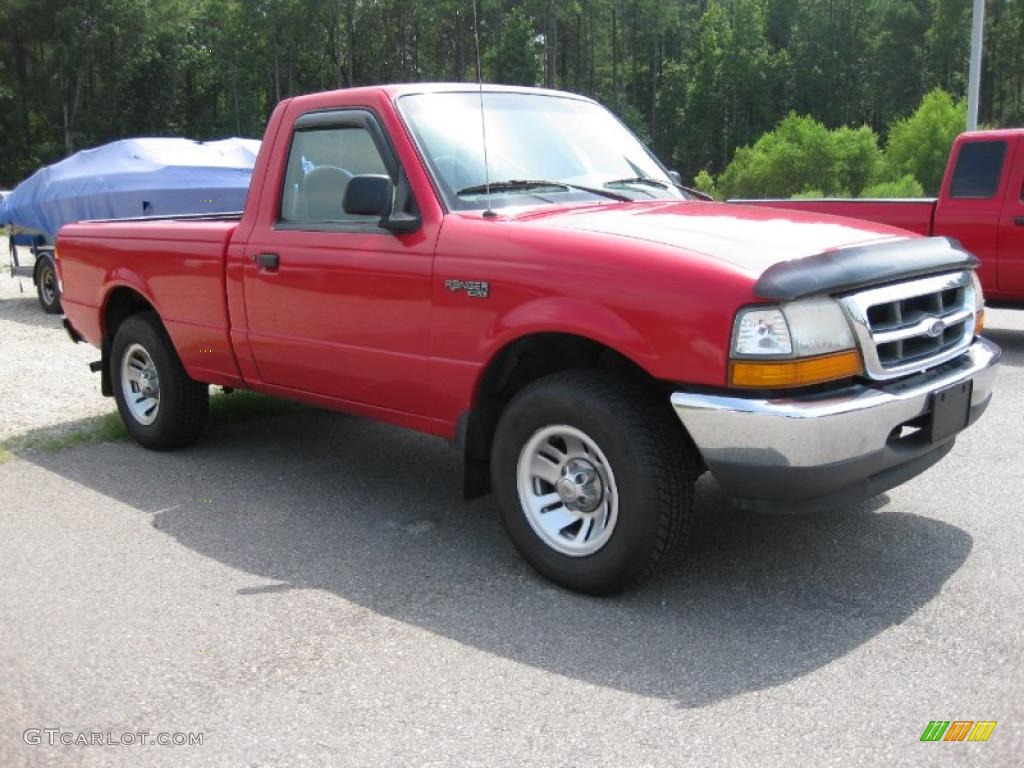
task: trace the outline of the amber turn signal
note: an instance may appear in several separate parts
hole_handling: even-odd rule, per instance
[[[861,358],[857,350],[849,350],[841,352],[809,358],[780,361],[754,361],[744,360],[732,361],[730,369],[730,384],[736,387],[770,389],[803,386],[835,380],[861,374],[863,370]]]
[[[983,332],[984,328],[984,308],[982,308],[977,311],[976,315],[974,331],[974,336],[979,336]]]

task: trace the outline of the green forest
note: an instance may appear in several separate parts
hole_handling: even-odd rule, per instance
[[[971,10],[971,0],[477,0],[483,79],[488,82],[545,86],[586,94],[608,105],[670,165],[698,186],[721,196],[814,194],[899,196],[934,192],[950,141],[964,126]],[[0,0],[0,187],[9,188],[36,169],[74,151],[126,136],[182,136],[203,140],[236,135],[260,138],[266,118],[279,100],[293,94],[385,82],[476,80],[473,0]],[[1024,0],[987,0],[981,122],[996,127],[1024,125]]]

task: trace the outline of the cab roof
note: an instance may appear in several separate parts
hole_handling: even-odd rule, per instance
[[[482,87],[483,93],[515,93],[554,96],[592,102],[591,98],[578,94],[550,89],[522,86],[514,86],[485,83],[481,86],[474,82],[448,82],[444,83],[409,83],[370,85],[292,97],[297,103],[306,100],[320,99],[331,94],[345,94],[346,98],[372,94],[386,94],[392,101],[406,95],[432,93],[477,93]]]

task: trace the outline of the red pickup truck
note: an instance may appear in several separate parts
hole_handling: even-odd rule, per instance
[[[350,89],[282,101],[269,121],[243,214],[72,224],[59,232],[57,264],[69,334],[99,346],[102,392],[114,396],[129,432],[145,447],[172,450],[197,440],[207,418],[209,385],[248,389],[388,421],[450,439],[464,454],[466,495],[495,491],[504,524],[518,550],[536,570],[561,585],[597,594],[641,581],[690,529],[695,478],[709,470],[724,490],[751,507],[795,511],[846,503],[900,484],[938,461],[990,402],[999,349],[981,336],[984,305],[974,257],[954,243],[868,222],[702,201],[686,190],[616,118],[590,99],[558,92],[490,86],[482,93],[464,85],[405,85]]]
[[[889,200],[879,199],[760,200],[739,200],[735,202],[850,217],[888,224],[924,235],[951,236],[980,259],[978,274],[988,299],[993,302],[1024,303],[1024,128],[963,133],[954,142],[938,198]]]

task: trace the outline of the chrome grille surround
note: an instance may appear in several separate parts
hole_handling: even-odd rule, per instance
[[[853,328],[862,353],[867,376],[876,380],[889,380],[924,370],[949,360],[963,353],[973,341],[975,322],[975,290],[970,271],[964,270],[916,279],[856,292],[839,299]]]

